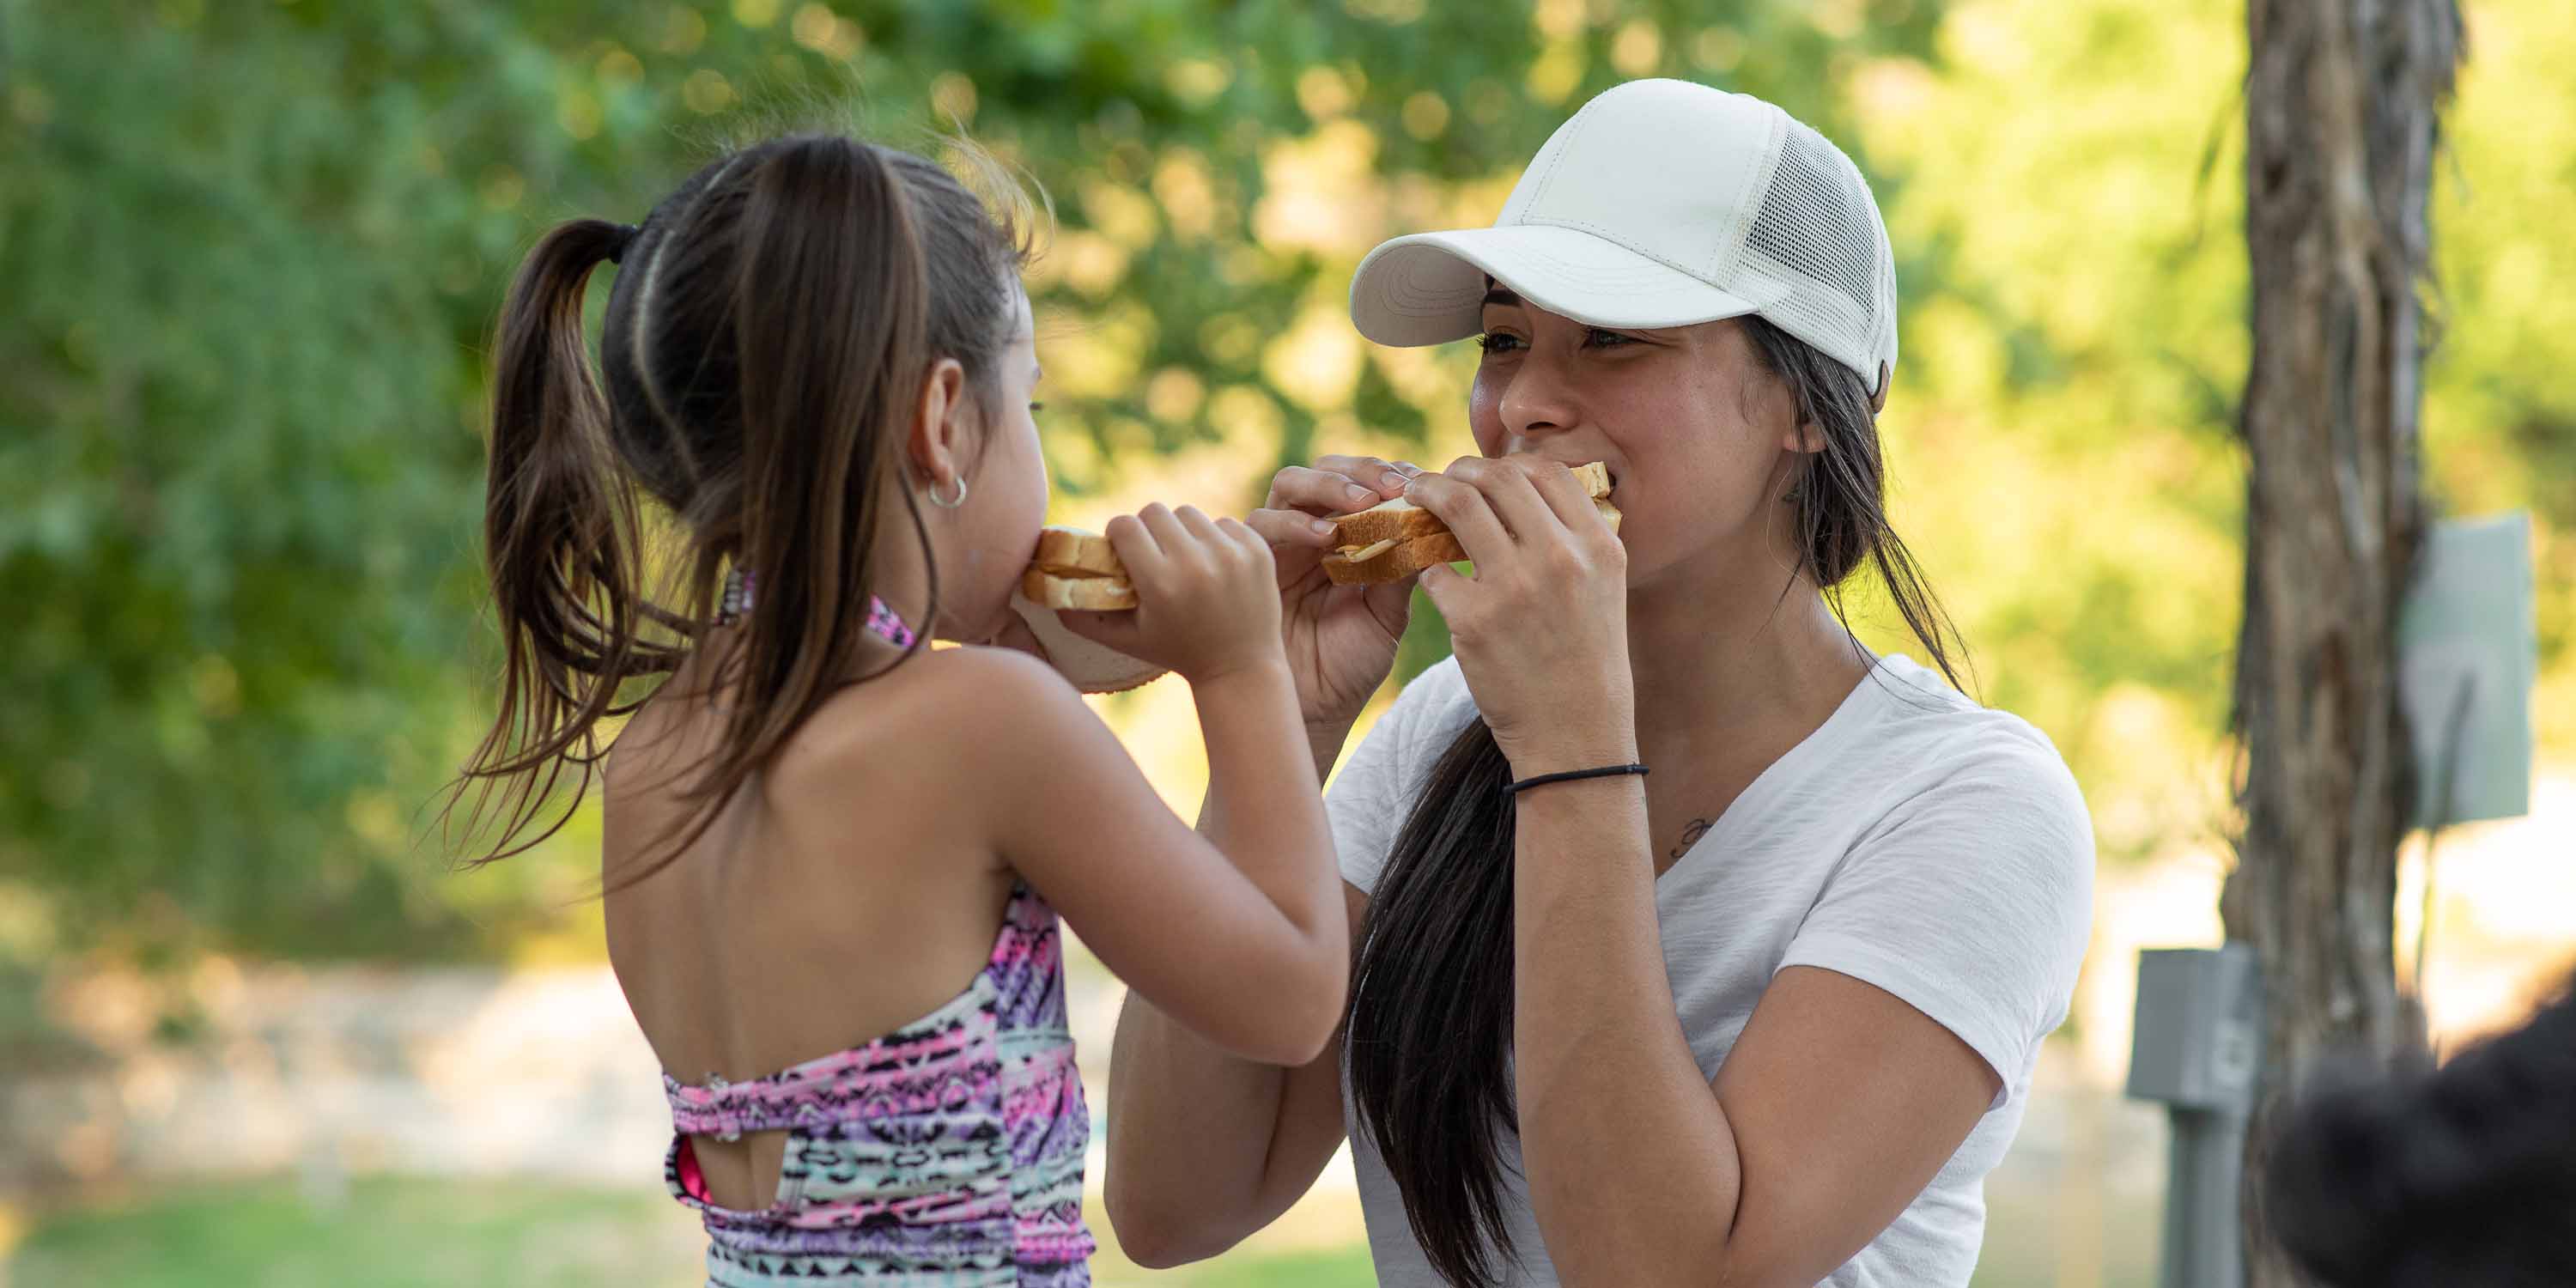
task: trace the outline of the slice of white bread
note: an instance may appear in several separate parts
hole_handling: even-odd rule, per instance
[[[1335,519],[1334,549],[1321,561],[1328,578],[1338,584],[1367,584],[1403,580],[1437,564],[1459,562],[1468,558],[1463,548],[1439,517],[1399,497],[1366,510]],[[1608,499],[1612,484],[1603,462],[1590,462],[1573,470],[1614,534],[1618,529],[1622,515]]]
[[[1048,527],[1041,531],[1036,552],[1020,583],[1022,594],[1037,605],[1060,610],[1118,611],[1136,608],[1137,598],[1114,549],[1104,536],[1068,527]]]
[[[1165,675],[1165,668],[1117,651],[1073,633],[1063,625],[1056,612],[1023,596],[1014,596],[1011,606],[1027,624],[1046,654],[1048,662],[1080,690],[1087,693],[1112,693],[1134,688]]]

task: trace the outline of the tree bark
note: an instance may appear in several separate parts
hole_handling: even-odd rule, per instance
[[[2431,278],[2427,203],[2439,121],[2462,50],[2455,0],[2250,0],[2246,178],[2253,346],[2240,423],[2250,454],[2245,605],[2234,694],[2244,831],[2220,903],[2227,934],[2259,951],[2266,1004],[2265,1075],[2245,1158],[2246,1242],[2250,1288],[2284,1288],[2305,1283],[2266,1235],[2258,1201],[2270,1111],[2321,1054],[2339,1050],[2394,1051],[2421,1039],[2394,982],[2395,855],[2408,818],[2410,774],[2396,688],[2395,630],[2399,605],[2425,520],[2418,473],[2420,373],[2429,325],[2419,291]]]

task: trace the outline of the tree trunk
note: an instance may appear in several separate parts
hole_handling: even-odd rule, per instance
[[[2439,119],[2462,47],[2454,0],[2249,0],[2247,195],[2253,345],[2241,425],[2250,453],[2245,611],[2233,700],[2242,750],[2243,835],[2220,905],[2228,935],[2258,950],[2266,983],[2265,1087],[2249,1135],[2245,1194],[2259,1195],[2270,1109],[2323,1052],[2392,1051],[2420,1039],[2395,986],[2393,945],[2396,850],[2406,824],[2410,776],[2396,690],[2395,628],[2400,599],[2424,523],[2418,468],[2419,377],[2428,326],[2418,290],[2429,278],[2428,192]],[[2304,1283],[2265,1234],[2258,1202],[2245,1204],[2249,1287],[2279,1288]]]

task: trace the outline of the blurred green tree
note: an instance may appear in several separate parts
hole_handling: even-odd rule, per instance
[[[1871,59],[1927,57],[1940,14],[1931,0],[1430,4],[1417,0],[864,2],[585,0],[510,6],[387,0],[105,0],[76,6],[0,0],[0,602],[12,605],[0,670],[0,882],[41,893],[47,950],[110,944],[151,956],[214,946],[297,954],[412,955],[486,951],[544,912],[549,868],[444,884],[416,829],[476,720],[489,647],[477,610],[483,352],[514,259],[547,222],[579,214],[634,219],[736,122],[851,101],[879,138],[924,144],[938,118],[966,126],[1057,194],[1065,229],[1038,308],[1117,345],[1051,420],[1060,486],[1080,494],[1138,457],[1261,432],[1239,470],[1243,494],[1338,426],[1424,444],[1459,404],[1386,363],[1318,369],[1282,356],[1278,331],[1341,293],[1356,252],[1407,220],[1483,220],[1516,167],[1583,96],[1633,74],[1713,75],[1837,130],[1851,72]],[[1327,173],[1353,164],[1373,201],[1333,208]],[[1405,665],[1436,659],[1443,644],[1429,613]]]
[[[925,147],[948,117],[1026,167],[1057,199],[1062,231],[1032,278],[1050,359],[1049,452],[1068,503],[1122,504],[1146,486],[1243,504],[1277,463],[1348,446],[1442,459],[1461,450],[1467,353],[1370,349],[1339,315],[1351,267],[1382,235],[1490,220],[1522,163],[1584,96],[1630,75],[1676,74],[1769,96],[1840,140],[1872,174],[1899,253],[1905,354],[1886,420],[1898,522],[1966,629],[1985,696],[2047,729],[2086,784],[2107,859],[2217,848],[2232,822],[2222,763],[2243,534],[2244,465],[2234,406],[2248,366],[2242,168],[2243,5],[2235,0],[1727,0],[1723,3],[1105,0],[554,0],[510,6],[412,0],[0,0],[0,686],[0,967],[87,946],[403,956],[489,952],[520,941],[588,878],[574,846],[454,882],[415,829],[482,719],[491,652],[476,600],[485,342],[510,269],[547,223],[580,214],[634,219],[722,137],[760,120],[846,104],[875,137]],[[2576,357],[2576,241],[2554,235],[2576,139],[2576,31],[2553,0],[2487,0],[2468,13],[2472,48],[2434,196],[2447,325],[2425,371],[2426,482],[2438,508],[2539,510],[2544,751],[2575,749],[2576,389],[2549,376]],[[1409,676],[1446,651],[1426,608],[1399,664]],[[1862,593],[1864,637],[1895,643]]]

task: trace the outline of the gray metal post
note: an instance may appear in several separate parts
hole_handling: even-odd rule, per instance
[[[2244,1114],[2173,1107],[2169,1110],[2171,1124],[2169,1178],[2166,1203],[2162,1284],[2167,1288],[2240,1288],[2243,1266],[2239,1218],[2241,1168],[2247,1120]]]
[[[2128,1095],[2169,1106],[2171,1145],[2165,1216],[2162,1284],[2167,1288],[2242,1288],[2243,1262],[2239,1213],[2242,1151],[2260,1064],[2261,1002],[2258,969],[2250,947],[2231,943],[2218,950],[2146,950],[2141,955]]]

